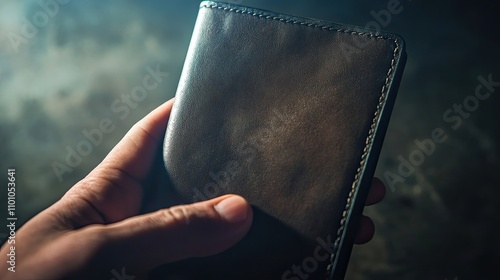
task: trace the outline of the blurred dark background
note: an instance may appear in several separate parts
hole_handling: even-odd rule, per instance
[[[401,34],[407,41],[408,61],[376,174],[386,182],[389,191],[384,202],[366,209],[365,213],[374,219],[378,231],[371,243],[354,248],[347,279],[498,279],[496,269],[500,267],[499,208],[500,193],[499,146],[500,86],[490,87],[491,95],[481,101],[473,97],[481,77],[500,82],[499,1],[339,0],[335,1],[307,0],[236,0],[231,2],[297,15],[362,26],[372,21],[378,22],[385,30]],[[152,1],[68,1],[46,12],[38,2],[6,0],[0,3],[0,163],[1,180],[0,203],[0,221],[5,221],[7,214],[7,168],[16,167],[17,182],[17,216],[22,223],[50,205],[97,164],[135,122],[155,107],[174,95],[198,9],[199,1],[179,0]],[[122,104],[122,95],[128,95],[147,73],[146,66],[157,67],[170,74],[125,116],[113,109],[113,103]],[[84,138],[82,131],[96,129],[103,118],[109,118],[116,129],[103,135],[103,140],[78,162],[57,177],[54,167],[65,163],[68,151],[77,149]],[[430,138],[437,127],[447,138],[422,158],[415,157],[419,152],[415,142]],[[406,160],[413,166],[402,172],[397,168]],[[388,13],[388,6],[398,2],[398,13]],[[0,226],[0,240],[7,238],[7,229]],[[462,115],[456,110],[461,103],[464,107]],[[28,28],[27,20],[38,25]],[[483,87],[482,93],[487,94],[487,87]]]

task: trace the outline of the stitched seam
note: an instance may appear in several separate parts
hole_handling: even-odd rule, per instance
[[[391,77],[395,70],[396,62],[396,58],[398,54],[400,46],[397,40],[388,36],[378,35],[367,32],[360,32],[313,23],[297,20],[293,20],[275,16],[261,14],[254,12],[225,7],[218,6],[215,4],[202,4],[201,7],[222,10],[236,13],[252,15],[259,18],[310,27],[317,28],[328,31],[333,31],[355,35],[366,36],[377,39],[392,40],[395,44],[391,65],[386,75],[385,83],[381,90],[381,92],[372,123],[368,132],[360,162],[349,193],[340,223],[340,226],[337,231],[337,237],[334,243],[333,251],[330,256],[330,263],[327,268],[326,273],[326,279],[328,280],[330,274],[336,257],[342,235],[345,228],[345,223],[347,219],[347,215],[351,209],[353,196],[357,189],[359,180],[368,155],[368,152],[373,141],[373,136],[375,132],[378,121],[380,118],[382,108],[387,96],[387,92],[389,88]]]
[[[337,231],[337,237],[334,243],[334,248],[332,253],[330,257],[330,263],[327,269],[327,274],[330,274],[339,246],[343,230],[344,230],[347,217],[347,215],[352,205],[352,197],[356,191],[358,182],[361,176],[361,172],[365,164],[366,158],[368,154],[369,149],[373,141],[373,137],[378,121],[380,118],[383,105],[386,99],[389,87],[390,81],[396,66],[396,58],[400,47],[397,40],[393,40],[396,46],[393,52],[393,57],[391,61],[391,66],[387,72],[384,86],[382,88],[381,93],[379,100],[369,132],[369,134],[366,139],[365,144],[366,144],[362,154],[360,163],[351,188],[351,191],[348,196],[346,205],[344,211],[343,211],[339,229]]]
[[[287,23],[315,28],[319,28],[323,30],[330,31],[335,31],[343,33],[349,33],[354,35],[358,35],[365,36],[377,39],[394,39],[388,36],[378,35],[368,32],[359,32],[347,29],[331,27],[332,26],[318,24],[304,21],[297,20],[287,19],[280,17],[262,14],[256,12],[240,10],[240,9],[231,8],[219,6],[215,4],[210,4],[202,4],[199,8],[206,8],[217,9],[237,13],[251,15],[263,19],[272,20]]]

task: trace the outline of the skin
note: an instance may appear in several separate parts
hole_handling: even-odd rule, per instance
[[[141,214],[141,208],[145,201],[144,190],[157,172],[154,156],[160,152],[164,134],[173,103],[173,99],[157,108],[136,124],[132,128],[99,165],[73,187],[57,202],[26,223],[16,234],[16,273],[8,271],[7,255],[10,247],[6,242],[0,251],[0,279],[113,279],[111,271],[116,270],[120,276],[123,267],[128,275],[134,275],[136,279],[146,279],[147,273],[159,265],[193,257],[209,256],[226,250],[244,237],[252,223],[252,209],[244,198],[236,195],[227,195],[194,204],[175,206]],[[374,223],[363,215],[356,240],[358,244],[367,243],[374,235]],[[366,205],[378,203],[385,196],[385,188],[382,182],[374,178]]]

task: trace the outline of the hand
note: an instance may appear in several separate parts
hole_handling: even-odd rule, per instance
[[[0,279],[110,279],[114,278],[113,270],[120,275],[125,267],[127,275],[133,275],[138,279],[145,277],[150,270],[162,264],[187,258],[212,255],[226,250],[244,237],[252,223],[252,209],[242,196],[227,195],[203,202],[161,209],[151,213],[140,214],[145,195],[144,191],[155,172],[154,160],[160,148],[174,100],[170,100],[153,111],[135,125],[98,166],[72,188],[57,202],[26,223],[16,234],[16,273],[9,272],[6,256],[10,247],[6,243],[0,251]],[[374,226],[369,218],[363,217],[356,242],[361,243],[367,242],[373,236]],[[380,201],[386,190],[380,181],[375,179],[366,205]]]
[[[375,227],[373,222],[370,218],[366,216],[362,216],[361,219],[360,225],[355,241],[356,244],[363,244],[369,242],[372,238],[375,231]],[[365,204],[367,206],[373,205],[381,201],[384,197],[386,192],[386,188],[381,180],[377,178],[374,178]]]

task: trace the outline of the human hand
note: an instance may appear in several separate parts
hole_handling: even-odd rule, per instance
[[[145,278],[148,272],[159,265],[193,257],[200,257],[216,254],[229,248],[243,238],[251,226],[253,216],[251,207],[241,196],[227,195],[203,202],[166,208],[142,215],[141,210],[144,206],[145,189],[156,172],[153,162],[160,148],[173,103],[171,99],[156,109],[134,126],[98,166],[72,188],[57,202],[26,223],[16,234],[16,273],[8,272],[6,258],[8,250],[6,243],[0,251],[0,278],[5,280],[12,279],[111,279],[115,270],[120,276],[124,267],[127,275],[134,275],[136,279]],[[372,238],[374,230],[373,222],[364,216],[355,242],[364,243]],[[367,205],[380,201],[386,191],[380,180],[375,179],[367,201]]]

